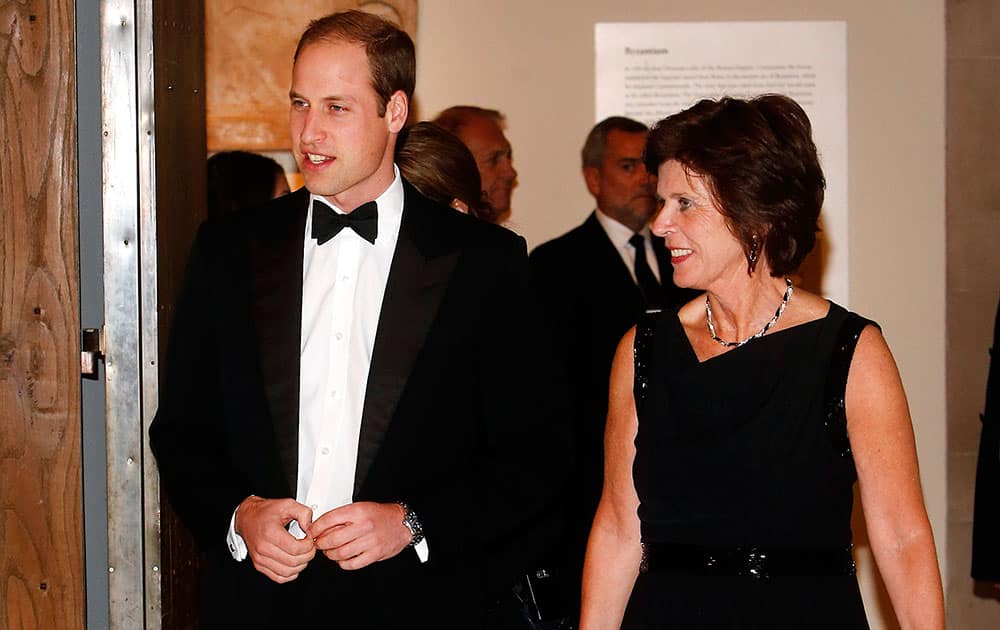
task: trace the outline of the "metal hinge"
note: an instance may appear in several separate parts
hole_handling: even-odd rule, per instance
[[[93,380],[97,380],[99,376],[98,363],[104,360],[104,327],[99,328],[86,328],[82,330],[81,353],[81,375],[85,378]]]

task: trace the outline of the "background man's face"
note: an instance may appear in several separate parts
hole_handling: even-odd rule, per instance
[[[583,169],[588,188],[597,201],[597,207],[607,215],[637,231],[648,222],[656,210],[655,183],[644,167],[642,156],[647,134],[643,132],[633,133],[613,129],[608,134],[602,163],[596,167],[587,167]]]
[[[343,210],[350,211],[360,204],[374,199],[388,187],[393,178],[391,136],[401,125],[394,116],[391,102],[384,115],[380,117],[378,99],[372,86],[369,65],[364,48],[359,45],[342,42],[317,42],[304,47],[294,65],[290,98],[290,124],[293,153],[309,191],[327,198]]]
[[[501,222],[510,212],[512,190],[515,184],[517,175],[512,163],[512,150],[509,142],[498,125],[490,119],[478,116],[472,116],[467,123],[460,128],[457,135],[470,150],[476,160],[482,181],[482,187],[488,202],[500,215]]]

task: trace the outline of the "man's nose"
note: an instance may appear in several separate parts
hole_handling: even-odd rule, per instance
[[[322,139],[323,131],[318,122],[317,118],[310,109],[305,115],[302,128],[299,135],[300,142],[307,145],[315,143]]]
[[[512,180],[516,179],[518,174],[516,170],[513,166],[512,159],[507,159],[503,160],[503,175],[509,179]]]

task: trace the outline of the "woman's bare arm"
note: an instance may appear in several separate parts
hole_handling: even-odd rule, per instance
[[[638,425],[633,395],[633,328],[620,342],[612,367],[608,417],[605,435],[605,474],[603,490],[588,543],[584,568],[582,601],[581,630],[616,629],[620,627],[626,606],[637,575],[641,558],[640,531],[637,509],[639,503],[632,477],[632,467],[635,455],[634,443]]]
[[[896,365],[884,339],[875,327],[869,325],[861,335],[850,368],[846,396],[847,427],[858,473],[862,504],[873,552],[900,624],[904,630],[944,628],[943,594],[933,537],[922,496],[913,430],[905,396]]]

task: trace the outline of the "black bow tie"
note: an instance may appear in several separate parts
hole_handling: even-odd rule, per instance
[[[377,235],[377,204],[373,200],[358,207],[348,214],[341,214],[335,211],[329,206],[317,200],[313,204],[312,228],[311,237],[317,240],[317,245],[322,245],[334,237],[345,227],[350,227],[360,236],[374,245]]]

